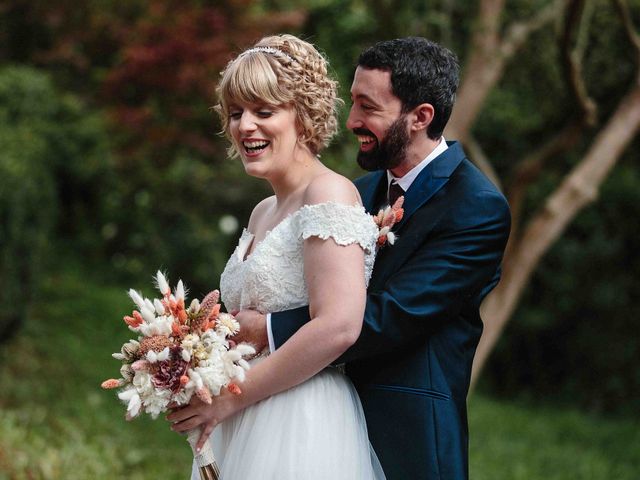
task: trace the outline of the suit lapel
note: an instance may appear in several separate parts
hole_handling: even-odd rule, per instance
[[[376,171],[360,178],[355,181],[355,183],[361,195],[362,201],[366,211],[372,214],[376,215],[386,192],[387,181],[386,171]]]
[[[404,215],[402,221],[395,226],[394,230],[398,231],[407,223],[414,213],[433,197],[449,180],[450,176],[464,158],[464,154],[458,142],[450,142],[448,149],[436,158],[428,165],[423,169],[405,194],[404,209]]]
[[[465,157],[463,150],[457,142],[451,142],[448,149],[430,163],[418,176],[405,194],[404,211],[403,219],[392,229],[398,234],[398,238],[393,246],[386,245],[377,254],[374,270],[369,289],[380,288],[391,274],[410,257],[431,229],[438,215],[439,208],[437,203],[427,204],[447,183],[452,174]],[[381,198],[386,194],[387,180],[386,171],[367,175],[356,181],[366,209],[371,213],[376,213]],[[415,216],[416,222],[409,221]]]
[[[426,203],[448,182],[451,175],[465,157],[463,150],[458,142],[448,142],[448,149],[436,158],[422,170],[405,194],[403,219],[393,229],[397,231],[407,224],[410,218]],[[387,181],[386,171],[377,171],[359,178],[355,182],[360,192],[365,209],[370,213],[376,214],[386,195]]]

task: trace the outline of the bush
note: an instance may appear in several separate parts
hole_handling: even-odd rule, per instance
[[[81,231],[78,226],[90,224],[89,219],[96,217],[92,202],[101,192],[94,186],[102,185],[105,177],[101,171],[108,167],[108,152],[105,135],[98,117],[89,113],[75,97],[58,93],[47,75],[35,69],[22,66],[5,66],[0,71],[0,142],[2,148],[0,163],[0,296],[3,308],[0,312],[0,343],[12,336],[21,324],[30,301],[37,290],[38,274],[44,270],[48,249],[61,232],[73,229],[75,234]],[[92,225],[84,231],[95,231]],[[63,209],[65,215],[58,215]]]

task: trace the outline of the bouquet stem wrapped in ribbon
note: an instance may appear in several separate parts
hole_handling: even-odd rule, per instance
[[[154,418],[171,408],[188,404],[194,394],[206,404],[224,388],[235,394],[242,394],[237,382],[242,382],[249,365],[246,359],[255,354],[255,349],[247,344],[236,344],[229,339],[239,331],[239,324],[232,315],[220,312],[219,291],[213,290],[201,302],[196,299],[185,309],[185,289],[181,280],[172,292],[164,275],[159,270],[156,275],[156,281],[162,297],[151,301],[132,289],[128,293],[138,309],[123,318],[129,329],[139,335],[137,339],[128,340],[113,357],[123,362],[120,371],[121,378],[107,380],[101,384],[104,389],[120,388],[118,396],[127,406],[126,419],[133,419],[143,410]],[[194,430],[187,435],[203,480],[218,479],[219,473],[208,441],[200,452],[195,452],[195,445],[200,431]]]
[[[192,448],[194,454],[194,458],[199,470],[201,480],[219,480],[220,473],[217,463],[216,463],[208,438],[200,452],[201,453],[196,452],[195,447],[200,434],[200,428],[189,430],[188,435],[188,441]]]

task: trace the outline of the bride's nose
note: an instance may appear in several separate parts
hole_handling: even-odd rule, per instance
[[[257,127],[256,122],[255,123],[256,117],[250,112],[244,111],[241,116],[239,124],[239,131],[242,133],[247,133],[255,131]]]

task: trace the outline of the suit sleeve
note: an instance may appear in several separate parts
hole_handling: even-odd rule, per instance
[[[384,285],[369,289],[362,332],[358,340],[336,363],[346,362],[391,351],[410,344],[435,331],[444,323],[469,308],[478,308],[481,300],[497,282],[499,275],[499,267],[510,229],[510,216],[506,202],[500,193],[483,191],[447,214],[464,218],[464,209],[473,204],[474,214],[471,222],[447,221],[448,228],[435,228],[427,233],[405,263],[388,277]],[[308,306],[297,309],[273,314],[272,329],[275,343],[277,348],[309,319]],[[417,212],[411,220],[417,224],[411,228],[421,228],[420,216]]]

